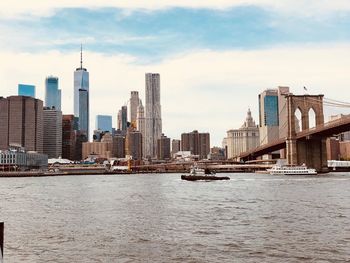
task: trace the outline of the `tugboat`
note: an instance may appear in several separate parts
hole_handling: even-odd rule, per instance
[[[206,181],[219,180],[230,180],[230,178],[226,176],[215,176],[215,173],[212,172],[208,169],[203,169],[199,168],[195,165],[191,167],[189,175],[181,175],[181,179],[183,180],[192,181],[202,180]]]

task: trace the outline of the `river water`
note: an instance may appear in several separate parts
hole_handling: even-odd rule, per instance
[[[0,221],[5,221],[5,234],[4,263],[31,262],[350,262],[350,174],[331,174],[315,177],[297,176],[293,177],[256,174],[229,174],[231,181],[203,182],[193,182],[181,181],[179,174],[149,174],[145,175],[113,175],[25,178],[0,178]]]

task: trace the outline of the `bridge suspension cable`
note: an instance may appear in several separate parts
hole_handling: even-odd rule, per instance
[[[322,104],[325,106],[333,107],[350,108],[350,103],[336,100],[331,99],[327,98],[324,98],[323,101],[317,100],[319,99],[311,98],[309,96],[308,100],[314,101],[315,103]],[[296,97],[294,99],[302,101],[303,99],[304,98],[300,98]]]

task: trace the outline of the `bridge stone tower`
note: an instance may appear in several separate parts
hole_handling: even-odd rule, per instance
[[[286,95],[287,105],[287,129],[288,127],[286,142],[286,152],[288,164],[295,165],[300,165],[304,163],[308,166],[314,168],[318,171],[327,171],[327,165],[326,138],[315,136],[310,136],[305,139],[297,139],[296,122],[295,112],[299,109],[301,116],[301,133],[305,130],[309,129],[309,113],[312,108],[315,114],[315,123],[316,127],[324,123],[323,105],[323,95],[297,95],[289,94]]]

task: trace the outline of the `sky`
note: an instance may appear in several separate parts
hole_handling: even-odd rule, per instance
[[[16,95],[18,83],[35,84],[37,97],[44,100],[45,76],[53,75],[59,77],[59,85],[62,91],[62,109],[64,114],[73,114],[73,72],[80,64],[80,44],[83,43],[83,63],[90,73],[90,120],[91,131],[95,126],[96,114],[112,115],[115,127],[118,110],[127,103],[131,91],[138,90],[144,104],[145,72],[161,73],[161,108],[164,134],[173,139],[180,139],[181,133],[195,130],[211,133],[211,146],[220,146],[227,130],[239,128],[244,122],[248,108],[252,109],[252,116],[258,124],[258,94],[266,90],[288,85],[294,94],[305,94],[303,87],[307,87],[308,94],[323,94],[327,98],[350,102],[350,1],[344,0],[293,1],[257,0],[200,0],[152,0],[122,1],[100,0],[50,1],[46,0],[26,1],[13,0],[0,2],[0,96]],[[348,109],[325,107],[326,121],[331,114],[350,113]]]

